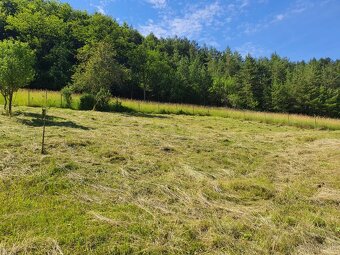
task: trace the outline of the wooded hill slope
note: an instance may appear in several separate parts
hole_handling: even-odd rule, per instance
[[[249,55],[244,57],[229,48],[222,52],[210,47],[200,46],[195,42],[184,38],[157,38],[151,34],[145,37],[127,24],[120,24],[110,17],[98,13],[92,14],[72,9],[69,5],[54,1],[32,0],[1,0],[0,5],[0,40],[12,38],[26,42],[36,51],[37,58],[36,71],[36,79],[30,84],[30,88],[41,88],[53,90],[59,90],[73,81],[72,76],[79,66],[101,41],[112,45],[112,63],[127,75],[123,79],[119,79],[111,85],[111,95],[139,99],[145,97],[150,100],[178,103],[192,103],[206,105],[223,105],[235,108],[296,113],[312,114],[334,117],[340,117],[340,61],[327,58],[305,62],[292,62],[274,53],[270,58],[255,58]]]

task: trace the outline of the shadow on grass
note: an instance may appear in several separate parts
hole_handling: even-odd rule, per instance
[[[15,114],[17,120],[21,123],[28,126],[37,127],[41,127],[43,126],[43,122],[42,115],[40,114],[28,112],[19,112]],[[80,129],[85,130],[91,130],[91,128],[81,125],[79,125],[71,121],[55,121],[58,120],[65,120],[64,118],[47,115],[46,118],[45,125],[48,126],[63,127]],[[20,116],[29,117],[32,119],[28,119],[20,118]]]
[[[13,113],[13,116],[19,117],[17,116],[22,116],[38,119],[42,118],[42,114],[30,112],[16,111],[18,112]],[[56,120],[65,120],[65,118],[54,116],[52,116],[47,114],[46,119],[47,120],[51,121]]]
[[[155,115],[158,113],[150,114],[146,113],[134,110],[134,109],[124,106],[120,103],[114,103],[110,105],[108,109],[106,109],[106,112],[110,112],[121,113],[126,116],[142,117],[147,118],[157,118],[161,119],[170,118],[166,116]],[[161,114],[163,113],[159,113],[157,114]]]
[[[161,115],[154,113],[156,114],[150,114],[139,112],[123,112],[122,114],[126,116],[142,117],[147,118],[151,118],[166,119],[171,117],[168,116]]]

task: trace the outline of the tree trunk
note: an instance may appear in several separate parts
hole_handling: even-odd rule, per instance
[[[7,111],[7,96],[3,96],[4,98],[4,110]]]
[[[8,108],[8,112],[11,117],[12,114],[12,104],[13,96],[13,92],[10,92],[9,97]]]
[[[146,91],[145,87],[143,91],[144,93],[144,102],[146,99]]]
[[[96,107],[97,107],[98,102],[97,99],[93,107],[92,111],[96,111]]]

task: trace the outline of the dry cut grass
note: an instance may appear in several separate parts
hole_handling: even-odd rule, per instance
[[[340,131],[313,130],[212,116],[163,115],[142,113],[128,114],[88,112],[52,108],[48,110],[49,118],[47,124],[47,155],[40,155],[41,127],[40,108],[19,107],[12,118],[0,114],[0,254],[340,254],[340,216],[339,203],[340,181]]]

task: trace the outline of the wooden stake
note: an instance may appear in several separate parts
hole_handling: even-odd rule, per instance
[[[43,126],[42,142],[41,154],[45,154],[45,134],[46,118],[46,108],[43,108],[42,110]]]

